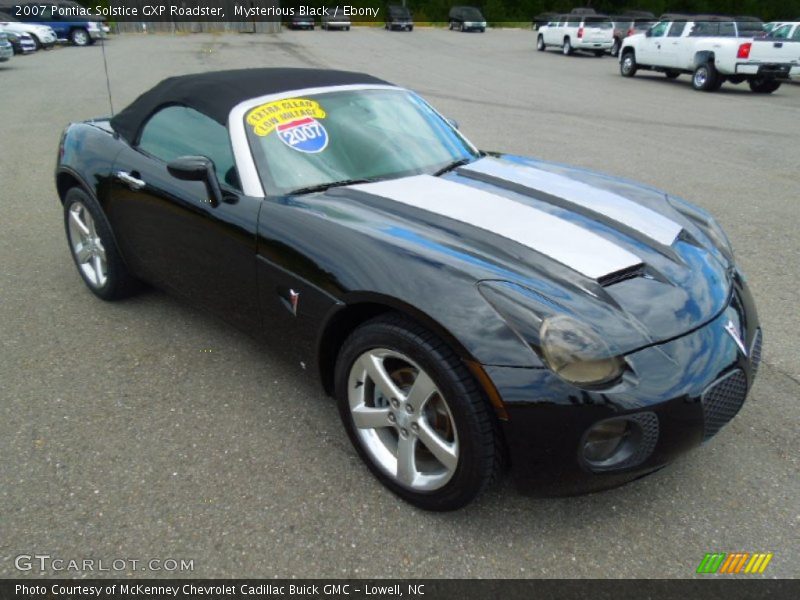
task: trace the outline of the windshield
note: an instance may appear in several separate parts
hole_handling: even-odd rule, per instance
[[[433,174],[456,162],[475,159],[480,154],[452,125],[440,116],[416,94],[400,89],[364,89],[330,92],[267,102],[248,111],[245,116],[245,127],[255,162],[265,189],[272,195],[283,195],[309,188],[345,182],[377,180],[424,173]]]
[[[476,8],[472,7],[464,8],[463,15],[463,19],[474,21],[483,21],[483,16],[480,11]]]
[[[399,6],[389,6],[389,12],[390,16],[398,18],[410,18],[410,12],[407,8]]]

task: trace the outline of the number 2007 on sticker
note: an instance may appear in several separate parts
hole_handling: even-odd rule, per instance
[[[326,148],[328,143],[328,135],[323,125],[315,119],[309,117],[280,125],[276,128],[279,137],[283,143],[295,150],[307,153],[315,153],[320,152]]]

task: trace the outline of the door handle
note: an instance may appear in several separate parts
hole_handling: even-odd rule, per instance
[[[143,188],[146,186],[146,182],[138,178],[127,172],[121,171],[117,171],[115,174],[116,178],[125,183],[129,187],[134,190],[138,190]]]

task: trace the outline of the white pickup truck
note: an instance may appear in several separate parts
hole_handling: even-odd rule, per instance
[[[632,35],[624,40],[619,56],[621,76],[631,77],[640,69],[664,72],[668,78],[675,78],[684,73],[692,74],[692,85],[696,90],[715,91],[726,81],[737,84],[747,81],[752,91],[759,93],[773,93],[800,65],[800,42],[759,37],[764,34],[759,22],[721,17],[699,17],[685,16],[660,21],[645,33]]]

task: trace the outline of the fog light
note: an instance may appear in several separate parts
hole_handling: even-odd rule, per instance
[[[621,448],[630,433],[629,421],[621,419],[613,419],[599,422],[590,429],[585,436],[583,444],[583,455],[586,461],[593,464],[598,464],[610,461]]]

